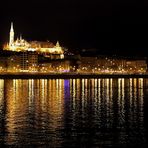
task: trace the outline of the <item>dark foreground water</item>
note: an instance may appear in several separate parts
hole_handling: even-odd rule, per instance
[[[43,79],[35,80],[31,79],[27,80],[17,79],[6,80],[0,79],[0,147],[4,146],[27,147],[37,146],[42,147],[90,147],[99,147],[97,148],[106,147],[147,147],[148,127],[148,79],[138,78],[132,78],[128,79],[56,79]]]

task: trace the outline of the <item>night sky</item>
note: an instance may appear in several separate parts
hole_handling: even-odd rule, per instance
[[[134,0],[89,0],[53,0],[55,1],[47,0],[32,0],[10,1],[5,0],[6,3],[0,4],[0,42],[3,43],[7,41],[10,27],[10,22],[13,21],[14,23],[15,34],[18,35],[21,33],[25,39],[30,40],[47,40],[51,41],[55,43],[58,39],[62,45],[70,49],[80,50],[81,49],[97,49],[98,53],[116,54],[120,54],[127,55],[125,54],[136,55],[142,55],[146,56],[146,53],[148,49],[148,2],[145,0],[141,2]]]

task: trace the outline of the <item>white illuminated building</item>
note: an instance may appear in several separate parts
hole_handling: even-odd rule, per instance
[[[55,46],[53,43],[49,42],[32,41],[29,41],[29,42],[23,39],[21,35],[20,38],[14,39],[15,38],[14,34],[15,36],[13,25],[13,23],[11,23],[10,34],[9,39],[9,43],[5,45],[4,46],[4,50],[14,51],[19,52],[30,51],[34,51],[40,53],[52,54],[56,54],[60,55],[60,58],[63,59],[64,57],[64,51],[60,45],[58,41],[57,42]]]

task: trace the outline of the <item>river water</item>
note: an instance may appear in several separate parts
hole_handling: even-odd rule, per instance
[[[107,78],[105,79],[4,79],[0,79],[0,147],[4,146],[27,147],[64,147],[99,147],[97,148],[106,147],[147,147],[148,135],[148,79],[140,78],[116,79]]]

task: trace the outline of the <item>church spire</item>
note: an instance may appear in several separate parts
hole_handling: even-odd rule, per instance
[[[14,32],[13,26],[13,22],[11,22],[11,27],[10,32]]]
[[[11,26],[9,39],[9,46],[12,46],[14,42],[14,35],[13,22],[11,22]]]
[[[60,47],[59,40],[58,42],[57,40],[56,47]]]

